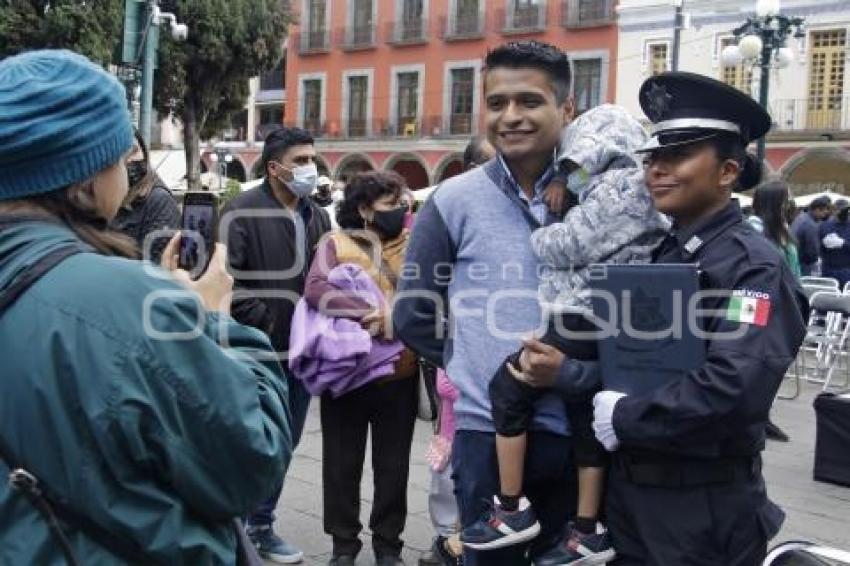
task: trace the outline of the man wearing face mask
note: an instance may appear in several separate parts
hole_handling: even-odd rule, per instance
[[[303,292],[305,280],[317,243],[330,228],[329,214],[308,197],[315,190],[318,177],[314,140],[308,132],[299,128],[279,127],[266,137],[262,157],[265,183],[241,194],[230,201],[222,212],[220,231],[222,240],[227,243],[230,268],[235,280],[232,313],[237,321],[262,330],[268,334],[283,366],[287,378],[293,449],[298,445],[311,397],[301,383],[288,372],[285,360],[288,353],[291,321],[297,301]],[[286,564],[300,562],[304,554],[272,531],[275,510],[280,491],[249,516],[247,523],[248,533],[263,557],[274,562]]]

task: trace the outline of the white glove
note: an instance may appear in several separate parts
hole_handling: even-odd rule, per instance
[[[845,240],[839,236],[835,233],[831,233],[824,237],[822,241],[824,246],[828,249],[836,249],[841,248],[844,244]]]
[[[619,444],[619,440],[617,439],[613,423],[613,415],[615,407],[618,401],[627,395],[618,392],[605,390],[598,393],[593,397],[594,413],[594,419],[592,425],[596,437],[600,443],[604,446],[607,451],[612,452],[618,448]]]

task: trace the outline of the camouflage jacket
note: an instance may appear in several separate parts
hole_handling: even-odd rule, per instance
[[[643,180],[643,171],[634,153],[649,139],[641,125],[622,108],[614,105],[602,105],[586,112],[563,131],[558,162],[570,161],[582,169],[588,180],[579,197],[579,203],[568,211],[562,221],[536,230],[532,236],[532,246],[543,265],[539,294],[540,301],[558,310],[583,311],[589,308],[588,292],[589,266],[602,263],[640,263],[649,261],[651,252],[669,229],[669,221],[655,209]]]

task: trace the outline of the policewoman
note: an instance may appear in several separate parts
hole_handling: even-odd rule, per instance
[[[604,390],[594,397],[594,429],[599,440],[613,453],[608,492],[608,524],[620,565],[758,565],[765,557],[768,540],[778,532],[785,514],[768,499],[760,466],[768,412],[783,377],[803,341],[806,301],[779,251],[743,221],[738,202],[730,199],[733,192],[751,188],[759,181],[761,166],[744,150],[749,143],[765,135],[771,126],[770,116],[748,96],[716,80],[689,73],[664,73],[645,82],[640,91],[640,105],[654,124],[652,141],[645,148],[645,180],[657,209],[673,218],[673,230],[654,253],[654,263],[695,263],[700,267],[702,290],[719,291],[723,296],[704,300],[700,306],[713,312],[698,323],[708,334],[705,363],[684,378],[645,395],[628,395]]]

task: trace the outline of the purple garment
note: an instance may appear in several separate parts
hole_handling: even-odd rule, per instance
[[[310,307],[303,297],[298,301],[292,321],[290,337],[289,368],[312,395],[320,395],[327,391],[335,398],[384,376],[391,375],[403,349],[402,343],[396,339],[391,341],[372,338],[357,321],[341,317],[329,317]],[[328,275],[328,281],[343,292],[355,294],[374,305],[385,305],[386,301],[380,289],[370,276],[359,266],[352,264],[339,264]]]

